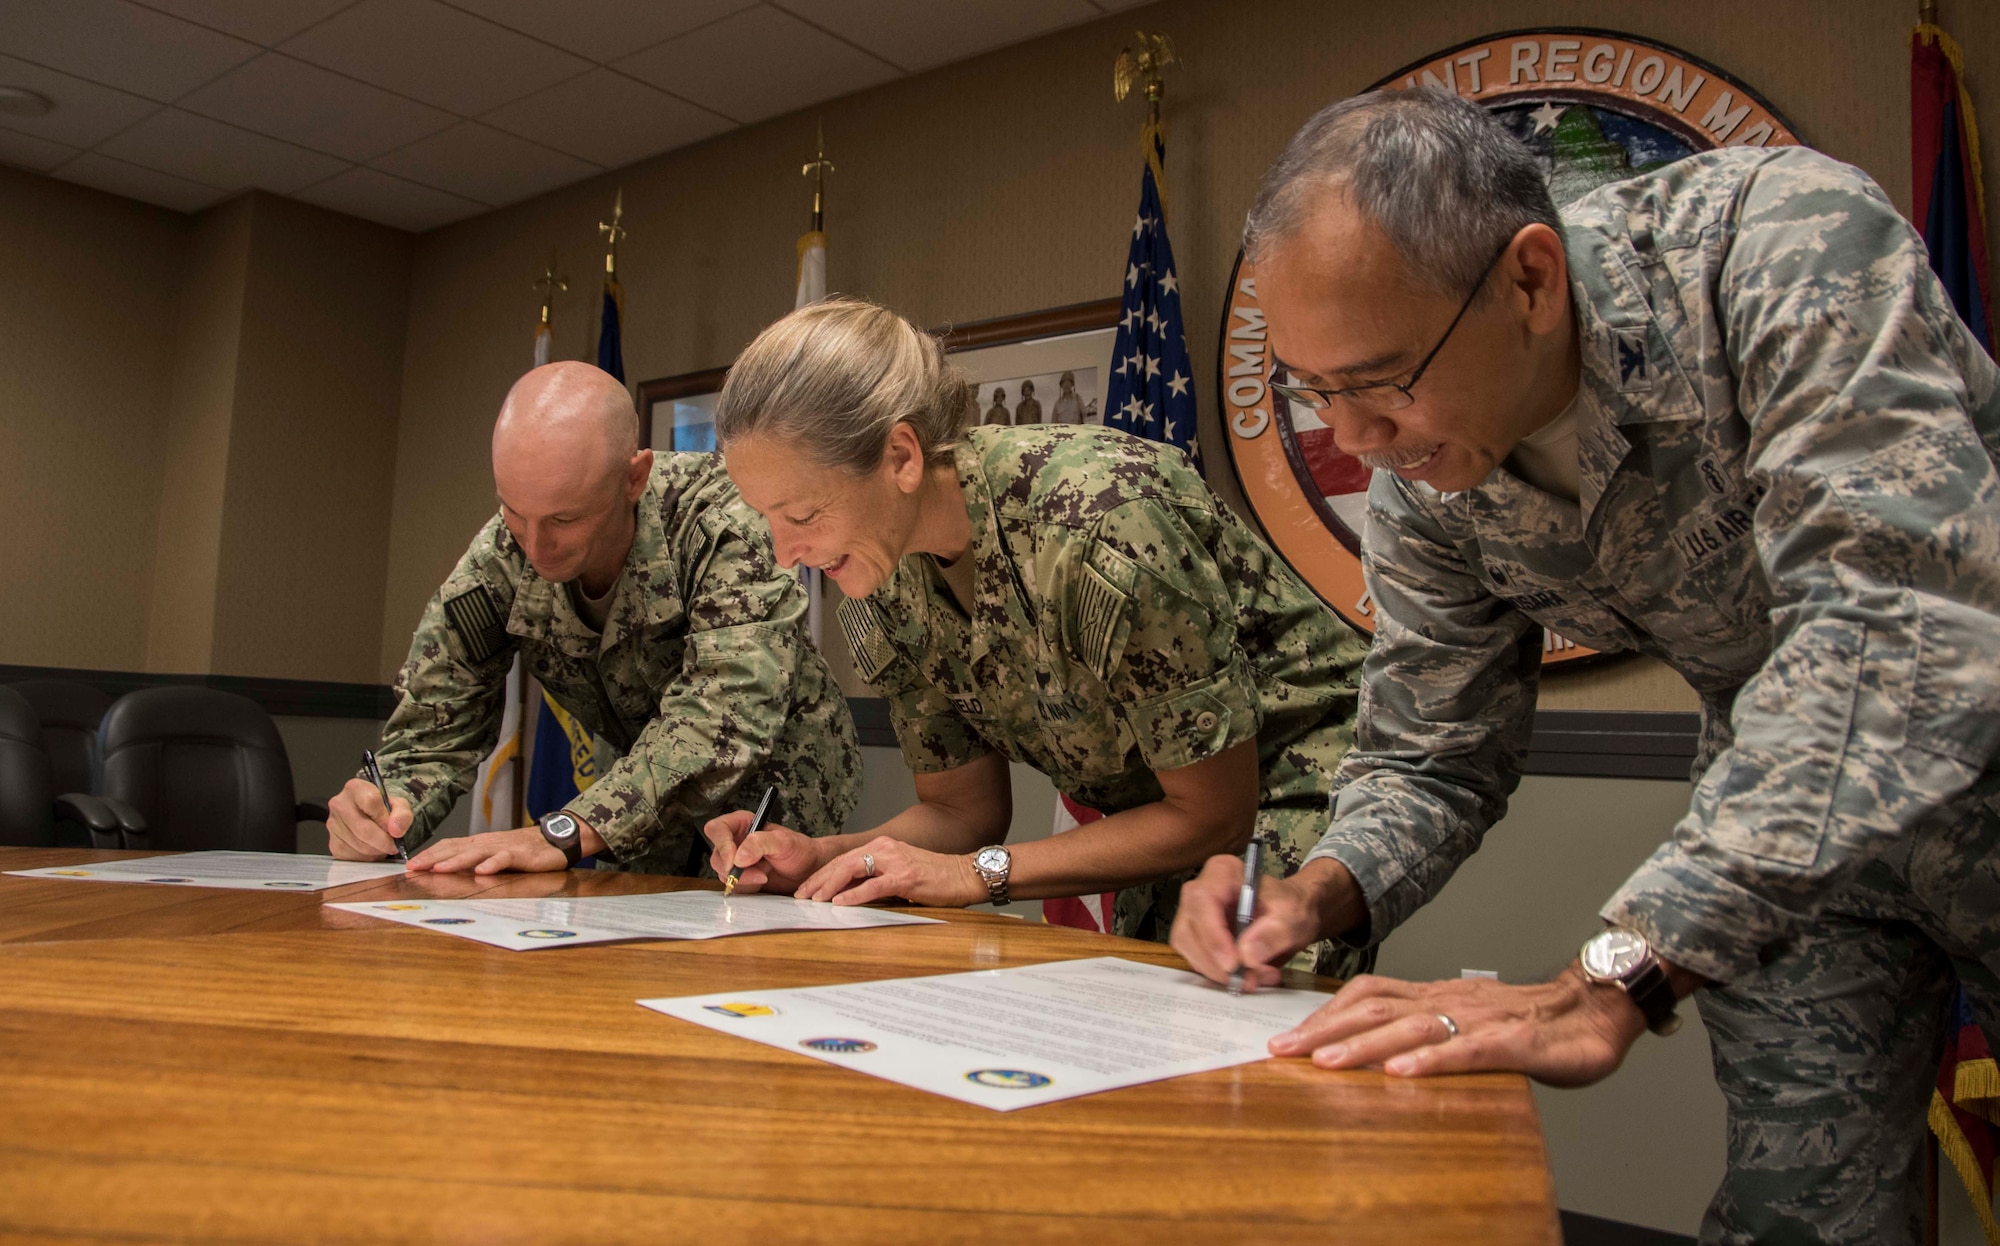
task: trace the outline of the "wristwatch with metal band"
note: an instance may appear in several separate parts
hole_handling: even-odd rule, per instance
[[[1640,1008],[1652,1033],[1664,1036],[1673,1033],[1681,1023],[1676,1011],[1677,998],[1665,968],[1644,937],[1635,931],[1611,926],[1585,943],[1579,953],[1579,965],[1588,982],[1619,987]]]
[[[973,867],[988,889],[990,902],[996,906],[1004,906],[1010,903],[1008,888],[1008,879],[1011,866],[1011,854],[1005,847],[989,846],[980,850],[973,858]]]
[[[558,811],[543,815],[539,820],[540,830],[545,840],[565,854],[566,868],[575,866],[581,856],[580,824],[572,815]]]

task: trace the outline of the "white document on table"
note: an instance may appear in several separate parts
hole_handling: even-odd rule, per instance
[[[695,940],[786,930],[846,930],[896,925],[939,924],[937,919],[891,910],[819,903],[783,896],[756,894],[728,897],[717,891],[680,892],[558,899],[404,900],[333,904],[328,907],[448,933],[514,951],[630,940]]]
[[[205,851],[141,858],[129,858],[83,864],[6,872],[23,877],[51,878],[251,890],[316,891],[403,874],[404,866],[397,862],[352,862],[316,855],[227,851]]]
[[[1295,1025],[1332,997],[1322,992],[1271,989],[1236,997],[1195,974],[1111,957],[1023,967],[790,990],[755,990],[637,1001],[666,1015],[975,1105],[1003,1111],[1194,1073],[1267,1059],[1267,1040]]]

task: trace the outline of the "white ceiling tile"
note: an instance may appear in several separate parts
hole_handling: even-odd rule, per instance
[[[431,0],[367,0],[283,44],[287,53],[384,88],[465,115],[476,115],[586,70],[588,62],[523,35]]]
[[[353,160],[366,160],[436,132],[454,123],[453,115],[276,53],[267,53],[179,102],[182,108],[257,132]]]
[[[140,4],[262,45],[269,46],[302,30],[354,2],[350,0],[135,0]]]
[[[0,54],[0,84],[24,87],[46,95],[55,106],[40,118],[0,113],[0,127],[80,148],[90,147],[158,109],[159,105],[146,99],[5,56]]]
[[[672,97],[608,69],[600,68],[484,115],[482,122],[607,167],[617,167],[735,128],[732,121]]]
[[[855,43],[912,73],[943,65],[1026,40],[1057,29],[1097,19],[1103,14],[1086,0],[876,0],[863,4],[848,0],[776,0],[779,7]]]
[[[0,129],[0,163],[46,173],[78,154],[77,149],[29,135]]]
[[[87,151],[54,172],[54,177],[184,212],[192,212],[225,198],[227,192]]]
[[[141,166],[233,192],[253,188],[286,194],[327,178],[347,167],[346,161],[172,108],[161,111],[95,149],[103,154]]]
[[[454,7],[466,10],[596,61],[608,62],[754,5],[759,0],[680,0],[634,4],[631,0],[564,0],[558,5],[545,0],[445,0]]]
[[[122,0],[5,0],[5,22],[0,24],[0,52],[159,100],[172,100],[257,54],[257,46]]]
[[[475,122],[465,122],[371,162],[373,166],[396,175],[491,206],[504,205],[577,180],[599,171],[597,166]]]
[[[356,167],[293,196],[300,200],[412,232],[420,232],[485,211],[483,205],[365,167]]]
[[[618,69],[746,124],[856,91],[900,76],[897,68],[789,15],[760,5],[621,60]]]

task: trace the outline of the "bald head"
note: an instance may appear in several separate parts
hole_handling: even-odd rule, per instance
[[[620,566],[631,540],[631,508],[644,488],[651,465],[652,452],[639,450],[637,412],[623,384],[598,368],[578,362],[558,362],[531,369],[511,388],[496,420],[492,441],[492,465],[504,518],[542,576],[560,582]]]

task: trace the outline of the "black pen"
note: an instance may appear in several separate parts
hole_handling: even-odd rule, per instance
[[[761,800],[745,838],[762,830],[777,792],[775,785],[768,786]],[[725,879],[724,896],[732,894],[740,879],[742,867],[732,865]]]
[[[1261,874],[1260,865],[1261,845],[1254,837],[1243,852],[1244,872],[1232,933],[1238,939],[1253,919]],[[1244,980],[1244,967],[1240,961],[1232,972],[1228,984],[1228,993],[1233,996],[1241,996]]]
[[[376,759],[371,749],[364,748],[364,766],[367,777],[377,788],[382,798],[386,815],[390,809],[390,798],[385,785]],[[410,859],[401,839],[396,840],[396,855],[398,860],[406,863]]]

